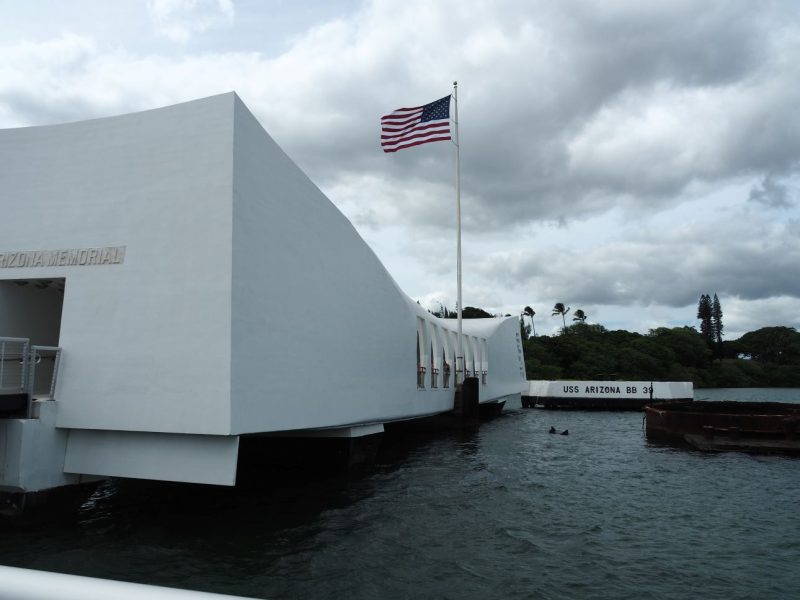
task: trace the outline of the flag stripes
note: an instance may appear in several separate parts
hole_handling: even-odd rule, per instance
[[[400,108],[381,118],[381,145],[385,153],[394,152],[398,150],[432,142],[450,140],[451,136],[449,115],[450,95],[423,106],[407,108]]]

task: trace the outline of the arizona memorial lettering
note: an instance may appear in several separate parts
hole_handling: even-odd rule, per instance
[[[619,386],[585,386],[584,394],[622,394],[622,388]],[[580,387],[577,385],[566,385],[562,387],[565,394],[576,394],[580,393]],[[626,394],[637,394],[640,389],[636,386],[626,386],[625,391]],[[646,394],[651,392],[652,388],[648,386],[641,387],[641,392]]]
[[[54,250],[7,252],[0,252],[0,268],[18,268],[41,267],[70,266],[82,266],[112,264],[123,264],[125,255],[126,246],[117,246],[113,247],[100,247]]]
[[[523,407],[532,407],[538,404],[548,408],[568,408],[638,410],[653,402],[669,400],[693,400],[693,387],[691,382],[604,381],[600,380],[588,381],[562,380],[558,381],[534,380],[529,382],[528,397],[523,397]]]

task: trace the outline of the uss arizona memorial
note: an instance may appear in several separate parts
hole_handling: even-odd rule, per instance
[[[379,434],[387,423],[436,415],[453,410],[455,383],[465,376],[477,378],[481,404],[498,404],[527,390],[517,317],[464,321],[464,361],[456,361],[456,322],[433,317],[403,293],[351,224],[275,143],[233,92],[155,110],[75,123],[0,131],[0,493],[29,493],[108,476],[234,485],[241,440],[249,436],[286,435],[354,438]]]

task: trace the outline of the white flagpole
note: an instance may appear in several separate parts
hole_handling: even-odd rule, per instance
[[[457,81],[453,81],[454,89],[453,95],[454,105],[454,121],[455,137],[456,159],[456,209],[457,231],[457,314],[458,328],[457,351],[456,377],[458,377],[459,362],[460,363],[462,375],[462,382],[465,375],[465,363],[463,353],[462,328],[462,271],[461,248],[461,212],[460,189],[460,142],[458,124]]]

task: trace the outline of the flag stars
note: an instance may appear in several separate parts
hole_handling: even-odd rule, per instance
[[[381,144],[385,152],[394,152],[398,150],[430,142],[451,140],[449,113],[451,95],[450,95],[425,105],[412,108],[401,108],[381,118],[382,127]]]
[[[423,109],[420,121],[425,122],[433,120],[449,119],[450,95],[424,106]]]

